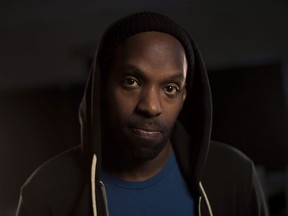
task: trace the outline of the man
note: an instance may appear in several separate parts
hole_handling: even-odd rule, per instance
[[[240,152],[226,145],[210,141],[211,119],[211,95],[206,70],[195,42],[183,28],[167,17],[156,13],[142,12],[123,18],[108,28],[101,41],[86,88],[80,111],[80,118],[82,133],[81,149],[76,147],[52,159],[40,167],[25,184],[22,188],[18,211],[18,216],[29,215],[109,215],[149,215],[267,215],[266,205],[256,175],[253,163]]]

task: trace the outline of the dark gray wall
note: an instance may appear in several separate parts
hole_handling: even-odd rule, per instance
[[[142,1],[80,1],[40,1],[32,0],[23,2],[19,0],[9,1],[1,1],[0,10],[0,53],[1,57],[0,72],[0,89],[27,87],[72,82],[85,79],[85,59],[74,53],[85,47],[95,44],[106,26],[120,16],[139,10],[152,10],[162,12],[178,20],[189,29],[198,41],[205,60],[209,68],[219,67],[246,62],[256,61],[265,61],[270,58],[278,58],[286,64],[288,57],[288,45],[287,40],[288,36],[287,23],[288,19],[287,6],[287,1],[281,0],[257,0],[215,1],[211,0],[205,1],[172,0]]]

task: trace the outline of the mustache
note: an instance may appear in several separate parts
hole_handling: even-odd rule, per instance
[[[129,119],[127,123],[128,127],[132,128],[147,129],[163,132],[169,131],[168,130],[168,128],[162,123],[157,119],[151,119],[140,117],[134,117],[130,119]]]

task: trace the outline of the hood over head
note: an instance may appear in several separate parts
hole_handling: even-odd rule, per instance
[[[102,122],[103,104],[101,81],[106,74],[103,72],[108,70],[112,61],[115,49],[123,42],[130,37],[141,32],[154,31],[166,33],[175,37],[182,45],[185,51],[188,65],[187,78],[187,96],[172,135],[171,139],[175,153],[184,177],[190,183],[196,188],[190,188],[193,192],[197,190],[208,151],[210,140],[212,112],[211,97],[209,84],[206,69],[199,51],[195,42],[185,29],[166,16],[152,12],[140,12],[123,18],[111,25],[104,34],[99,44],[94,60],[86,87],[84,96],[81,103],[79,112],[81,128],[81,140],[84,165],[89,170],[92,159],[94,153],[97,157],[97,167],[96,178],[99,178],[99,172],[101,168]]]

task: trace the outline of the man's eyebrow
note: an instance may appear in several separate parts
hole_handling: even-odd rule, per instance
[[[172,80],[183,81],[184,79],[184,74],[182,73],[178,73],[174,75],[173,75],[167,79]]]
[[[139,77],[144,79],[145,78],[144,73],[143,71],[142,71],[137,67],[133,65],[129,64],[128,64],[123,67],[125,72],[131,74],[129,75],[139,76]]]

